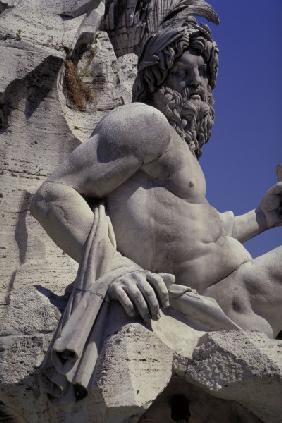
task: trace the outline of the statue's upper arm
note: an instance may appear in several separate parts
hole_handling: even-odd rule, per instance
[[[71,186],[82,194],[104,197],[128,179],[144,165],[160,156],[169,143],[169,125],[165,117],[158,111],[152,107],[136,103],[118,108],[109,114],[98,124],[92,137],[85,143],[72,152],[66,162],[59,166],[49,180],[60,182]]]
[[[162,113],[153,107],[140,103],[133,103],[119,108],[105,117],[98,125],[95,132],[104,138],[108,150],[103,153],[103,146],[102,142],[100,151],[102,156],[107,155],[107,151],[111,150],[119,151],[121,155],[133,155],[142,163],[146,164],[160,156],[167,147],[170,139],[170,129],[168,121]]]

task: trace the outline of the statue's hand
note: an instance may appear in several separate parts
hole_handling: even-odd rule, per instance
[[[278,183],[269,189],[264,196],[260,204],[259,209],[263,214],[266,220],[266,224],[269,229],[273,227],[282,225],[282,182],[278,182]]]
[[[144,321],[148,321],[150,318],[157,320],[160,316],[160,308],[164,308],[169,306],[169,299],[168,290],[162,276],[158,274],[140,270],[138,271],[131,272],[122,276],[113,282],[109,288],[108,293],[110,298],[119,302],[124,309],[128,316],[133,317],[138,313]]]

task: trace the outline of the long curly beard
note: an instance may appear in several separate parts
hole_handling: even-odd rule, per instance
[[[186,141],[190,149],[198,159],[201,155],[201,150],[204,144],[208,142],[214,122],[214,117],[213,98],[210,90],[209,94],[202,93],[201,98],[205,99],[195,98],[190,98],[196,95],[188,89],[186,89],[181,93],[166,86],[163,86],[154,93],[154,101],[152,105],[162,112],[166,117],[171,125],[180,136],[180,137]]]

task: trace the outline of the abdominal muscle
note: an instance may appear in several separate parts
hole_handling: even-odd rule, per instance
[[[163,186],[140,185],[140,179],[137,184],[132,183],[117,190],[108,199],[108,210],[115,232],[118,250],[124,255],[134,261],[146,270],[176,274],[176,283],[192,287],[202,294],[210,286],[229,275],[243,263],[251,259],[250,255],[241,244],[233,238],[223,235],[222,225],[218,212],[203,199],[203,203],[193,203],[177,197]]]
[[[196,289],[201,294],[205,294],[206,289],[220,281],[238,269],[240,265],[252,259],[251,257],[245,248],[238,241],[233,238],[225,236],[221,236],[217,242],[210,243],[204,253],[199,255],[195,260],[188,260],[178,264],[175,274],[177,283],[183,285]]]

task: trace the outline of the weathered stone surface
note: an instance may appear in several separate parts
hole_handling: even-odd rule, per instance
[[[44,356],[64,304],[63,296],[65,289],[75,278],[78,265],[61,251],[48,237],[29,212],[31,196],[43,181],[68,154],[86,138],[74,135],[63,104],[64,94],[60,86],[60,77],[64,78],[64,61],[68,52],[76,42],[77,35],[84,16],[78,16],[73,19],[61,18],[62,2],[16,1],[8,0],[0,2],[0,48],[2,60],[0,75],[0,169],[1,186],[0,193],[1,215],[0,242],[0,341],[1,346],[0,369],[0,416],[13,417],[15,421],[41,422],[70,421],[59,411],[52,411],[47,403],[47,399],[36,396],[33,392],[35,385],[33,374]],[[102,41],[100,45],[101,55],[99,61],[108,55],[115,61],[111,47]],[[114,93],[112,103],[108,92],[108,100],[98,117],[117,104]],[[110,78],[112,88],[120,89],[116,74],[120,71],[118,65]],[[89,129],[80,125],[87,134],[94,129],[97,118]],[[104,71],[106,78],[112,61]],[[102,99],[103,85],[99,92]]]
[[[52,57],[42,63],[30,74],[23,79],[13,81],[5,92],[4,101],[5,125],[1,135],[1,157],[2,167],[1,202],[2,224],[1,249],[2,253],[1,280],[1,288],[2,304],[9,304],[9,294],[15,287],[19,288],[23,285],[48,284],[54,288],[63,289],[74,278],[76,266],[49,241],[44,233],[38,226],[28,212],[31,195],[41,182],[63,158],[65,154],[73,149],[78,143],[67,126],[56,93],[56,81],[57,73],[61,65],[61,61]]]
[[[282,350],[282,341],[270,340],[264,335],[258,333],[226,332],[218,333],[214,332],[203,337],[194,352],[191,364],[185,364],[185,370],[181,364],[176,373],[184,371],[186,380],[191,381],[217,397],[235,401],[243,405],[259,417],[262,421],[271,422],[279,422],[282,410],[281,400],[282,388],[282,362],[281,358]]]
[[[97,388],[103,398],[106,414],[105,421],[121,422],[125,420],[125,412],[128,417],[135,414],[140,414],[148,404],[162,392],[170,381],[173,361],[173,352],[166,346],[150,331],[137,323],[127,325],[109,339],[104,348],[104,352],[101,356],[101,363],[97,377],[96,387],[94,387],[94,393]],[[117,412],[120,407],[124,412],[118,418]]]
[[[96,110],[69,116],[72,110],[65,105],[65,97],[59,80],[64,79],[63,60],[65,56],[64,47],[70,47],[75,33],[79,25],[79,21],[73,19],[65,22],[52,7],[59,6],[62,2],[46,2],[45,9],[28,2],[14,2],[14,9],[8,9],[0,16],[1,50],[6,66],[2,66],[0,75],[1,149],[0,153],[1,163],[1,215],[2,219],[1,232],[1,283],[0,295],[2,304],[9,303],[10,291],[19,289],[23,285],[43,285],[61,294],[66,286],[74,279],[77,266],[52,243],[28,212],[31,195],[46,177],[81,141],[85,140],[103,114],[117,105],[120,100],[114,90],[119,90],[118,67],[110,74],[111,66],[115,58],[109,43],[100,42],[99,55],[94,65],[99,69],[106,56],[110,58],[107,65],[103,70],[108,86],[105,101],[103,95],[104,85],[100,85],[100,96],[103,106],[97,116]],[[55,41],[54,19],[57,23],[59,40]],[[18,32],[17,25],[23,25],[23,31]],[[32,33],[27,23],[37,32]],[[68,37],[68,27],[72,29]],[[70,39],[69,44],[65,44],[66,39]],[[5,307],[2,316],[6,315]]]
[[[52,405],[38,390],[35,374],[46,352],[59,316],[58,307],[63,307],[64,301],[53,294],[48,299],[35,288],[28,287],[11,294],[11,303],[0,340],[0,398],[4,412],[12,415],[17,423],[24,417],[30,422],[75,422],[80,421],[100,423],[137,422],[145,412],[142,422],[170,423],[171,399],[174,395],[180,395],[186,398],[191,421],[199,423],[216,422],[219,416],[227,416],[225,421],[236,422],[236,417],[245,423],[265,422],[270,423],[278,423],[282,412],[281,397],[281,361],[282,345],[281,341],[271,341],[261,334],[237,332],[214,332],[207,335],[191,329],[169,316],[164,316],[157,322],[153,322],[152,330],[138,323],[129,323],[123,326],[106,341],[95,371],[95,381],[87,398],[68,407]]]
[[[131,102],[132,92],[132,85],[136,76],[136,71],[137,57],[133,54],[126,55],[117,59],[114,53],[110,42],[107,33],[101,31],[97,33],[95,40],[90,49],[86,51],[77,63],[77,73],[86,90],[91,94],[91,99],[85,101],[84,110],[80,111],[71,100],[65,89],[65,71],[62,69],[59,80],[58,88],[59,96],[66,120],[73,134],[82,142],[86,141],[92,133],[96,125],[107,112],[114,109],[119,106]]]
[[[173,377],[169,385],[148,410],[140,419],[138,423],[159,423],[163,422],[170,423],[174,423],[175,421],[197,423],[216,423],[221,422],[236,423],[240,422],[247,423],[261,423],[261,420],[259,419],[243,407],[232,401],[224,401],[211,396],[204,391],[191,384],[187,384],[183,380]]]
[[[213,409],[216,402],[215,397],[229,402],[218,402],[230,415],[230,422],[235,421],[237,411],[231,411],[234,407],[246,417],[242,422],[280,422],[282,410],[281,398],[282,390],[282,372],[281,363],[282,343],[278,341],[271,341],[261,334],[237,332],[213,332],[207,335],[200,335],[186,328],[186,332],[190,332],[190,342],[198,338],[198,346],[189,354],[185,356],[176,352],[183,343],[182,334],[174,337],[174,348],[170,348],[164,343],[165,335],[161,336],[161,320],[157,331],[151,332],[146,328],[138,324],[127,324],[118,334],[111,337],[105,346],[102,361],[101,376],[98,380],[97,387],[105,402],[108,421],[124,421],[135,413],[140,416],[156,398],[168,387],[170,395],[178,393],[201,403],[200,397],[209,399],[205,406],[201,419],[194,421],[205,422],[203,415],[213,414],[215,419],[216,414]],[[173,330],[173,323],[165,320],[163,332]],[[123,409],[123,417],[119,420],[114,420],[115,412]],[[199,412],[191,405],[191,422]],[[179,381],[177,390],[169,388],[175,379]],[[161,411],[167,413],[169,409],[169,403]],[[154,423],[165,421],[159,417]],[[187,351],[190,350],[187,336]],[[122,384],[123,390],[119,391]]]

